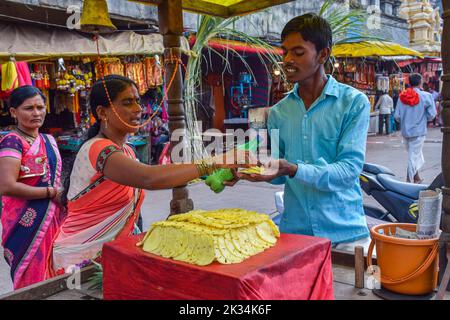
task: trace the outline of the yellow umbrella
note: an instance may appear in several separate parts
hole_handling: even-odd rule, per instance
[[[290,2],[293,0],[182,0],[182,9],[188,11],[200,14],[204,14],[226,18],[247,14],[280,4]],[[134,2],[138,2],[146,4],[158,5],[165,0],[131,0]]]
[[[423,58],[423,55],[419,52],[392,42],[378,41],[361,41],[363,42],[346,43],[333,46],[332,51],[332,55],[339,58],[346,57],[363,57],[386,56],[413,56]]]

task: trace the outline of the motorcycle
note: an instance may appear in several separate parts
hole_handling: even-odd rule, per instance
[[[437,188],[441,188],[444,184],[442,173],[438,174],[430,185],[410,183],[399,181],[391,170],[383,166],[374,164],[367,163],[363,165],[363,170],[359,177],[361,187],[367,195],[372,196],[385,210],[366,204],[363,205],[365,214],[372,223],[377,220],[388,222],[411,223],[417,223],[418,215],[418,201],[420,191],[427,190],[434,190]],[[283,191],[275,192],[275,203],[277,210],[276,214],[271,215],[273,220],[278,225],[284,210]]]
[[[400,181],[395,178],[395,174],[390,170],[384,166],[367,163],[363,165],[363,170],[360,176],[360,183],[361,187],[367,195],[372,196],[385,210],[368,205],[364,205],[364,209],[366,216],[389,222],[412,223],[417,223],[418,215],[418,209],[417,205],[420,191],[429,190],[434,190],[437,188],[441,188],[444,184],[442,173],[438,174],[430,185],[409,183]]]

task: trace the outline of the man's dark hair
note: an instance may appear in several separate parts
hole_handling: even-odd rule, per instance
[[[409,76],[409,82],[412,87],[416,87],[420,85],[422,81],[422,77],[421,75],[417,73],[414,73]]]
[[[324,48],[332,48],[332,32],[331,27],[327,20],[313,13],[308,13],[303,15],[295,17],[288,22],[285,26],[282,31],[281,36],[283,42],[287,35],[296,32],[300,33],[302,37],[305,41],[309,41],[314,43],[315,47],[318,52]]]

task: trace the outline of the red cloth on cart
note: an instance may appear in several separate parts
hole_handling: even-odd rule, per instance
[[[106,243],[103,247],[102,259],[103,269],[103,297],[108,300],[119,299],[154,299],[235,300],[279,300],[334,299],[331,256],[331,243],[328,239],[282,233],[276,245],[259,254],[251,257],[238,264],[223,265],[216,262],[206,266],[198,266],[160,257],[143,251],[136,243],[143,238],[143,234]]]

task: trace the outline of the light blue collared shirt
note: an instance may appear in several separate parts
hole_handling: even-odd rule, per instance
[[[411,106],[404,104],[400,99],[398,100],[394,115],[395,119],[400,122],[401,132],[404,137],[409,138],[423,136],[427,135],[427,121],[433,120],[436,116],[436,111],[435,102],[432,95],[430,93],[423,91],[418,88],[413,88],[419,95],[419,102],[417,105]]]
[[[280,225],[280,232],[310,235],[328,238],[334,243],[353,241],[369,236],[362,204],[362,194],[358,178],[364,164],[367,135],[370,115],[370,104],[366,95],[354,88],[336,81],[332,76],[328,76],[328,80],[319,98],[306,110],[304,103],[298,94],[298,85],[282,100],[270,109],[268,127],[274,149],[278,149],[280,158],[284,158],[290,162],[298,164],[298,169],[294,178],[284,176],[273,180],[274,184],[285,184],[284,203],[285,208]],[[272,129],[279,129],[279,144],[277,148],[276,133]]]

